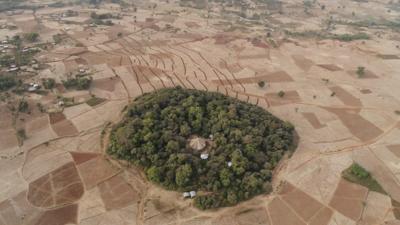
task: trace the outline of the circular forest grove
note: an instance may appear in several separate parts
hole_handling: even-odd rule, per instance
[[[194,90],[188,90],[180,87],[176,87],[157,91],[140,96],[128,107],[124,119],[114,127],[111,133],[108,153],[116,158],[128,161],[143,168],[149,180],[170,190],[187,191],[198,191],[194,201],[195,206],[201,209],[206,209],[233,205],[258,194],[271,192],[272,187],[270,182],[272,178],[272,171],[285,153],[294,149],[294,127],[289,123],[281,120],[259,107],[216,93]]]

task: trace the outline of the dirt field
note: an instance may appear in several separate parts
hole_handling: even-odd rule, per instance
[[[131,2],[124,7],[113,3],[102,3],[97,8],[87,5],[42,8],[0,13],[0,25],[16,25],[15,29],[0,28],[0,38],[34,31],[40,34],[39,42],[49,45],[34,57],[42,67],[28,74],[18,75],[24,83],[41,82],[41,78],[54,78],[58,84],[45,95],[30,92],[1,94],[0,109],[0,224],[9,225],[146,225],[356,225],[400,224],[397,202],[400,202],[400,95],[398,71],[400,71],[400,37],[394,22],[400,15],[400,5],[394,1],[340,1],[318,0],[309,7],[302,1],[285,0],[260,6],[249,0],[244,8],[209,1],[208,10],[180,6],[178,1],[146,1],[134,1],[136,11]],[[122,118],[124,107],[138,96],[161,88],[177,86],[218,92],[259,106],[294,125],[299,136],[298,148],[290,158],[284,161],[274,173],[274,191],[268,195],[261,195],[232,207],[206,211],[196,210],[191,199],[183,199],[181,193],[164,190],[147,181],[139,168],[110,159],[105,153],[109,128]],[[372,192],[361,186],[343,180],[340,173],[355,161],[368,169],[389,195]],[[81,68],[93,79],[89,90],[73,90],[65,88],[61,81],[77,74],[82,75]],[[117,14],[121,19],[112,18],[113,26],[91,24],[91,12]],[[18,102],[22,99],[29,101],[29,112],[18,112]],[[94,96],[105,100],[100,104],[92,107],[85,103]],[[53,34],[61,34],[65,38],[59,43],[54,43]],[[363,32],[370,38],[346,40]],[[77,12],[77,16],[63,17],[67,10]],[[359,67],[365,67],[365,72],[361,77],[356,72]],[[24,129],[25,135],[17,133]],[[69,101],[71,105],[60,104]]]

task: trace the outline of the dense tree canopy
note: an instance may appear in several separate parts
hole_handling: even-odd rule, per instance
[[[168,89],[163,89],[137,98],[133,104],[128,107],[126,115],[122,121],[113,128],[108,153],[117,158],[126,160],[144,168],[148,179],[166,188],[181,191],[187,191],[194,190],[199,191],[195,201],[196,206],[203,209],[232,205],[258,194],[270,191],[272,171],[287,150],[292,149],[294,128],[290,123],[282,121],[261,108],[237,100],[218,93],[212,93],[194,90],[186,90],[179,87]],[[193,136],[208,138],[212,137],[205,151],[209,154],[209,158],[205,160],[200,158],[201,152],[190,148],[188,141]]]

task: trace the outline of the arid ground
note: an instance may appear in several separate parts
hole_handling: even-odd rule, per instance
[[[122,8],[117,4],[101,4],[97,9],[86,5],[81,6],[47,7],[10,14],[0,13],[0,23],[14,23],[18,30],[0,30],[0,39],[21,32],[39,31],[41,42],[52,42],[53,34],[62,34],[65,40],[34,56],[44,66],[37,75],[26,78],[39,83],[42,78],[54,78],[58,84],[81,68],[90,71],[93,81],[89,90],[67,90],[60,84],[46,96],[27,92],[23,94],[31,109],[31,113],[13,113],[9,106],[16,99],[0,102],[0,225],[64,225],[69,224],[92,225],[251,225],[259,224],[278,225],[340,225],[399,224],[400,198],[400,125],[400,37],[397,29],[383,26],[369,27],[357,27],[337,22],[334,31],[337,35],[362,31],[369,35],[369,39],[347,41],[329,38],[288,35],[285,29],[298,32],[321,29],[330,15],[351,20],[370,18],[399,18],[400,12],[396,8],[389,10],[389,1],[379,0],[366,2],[321,0],[306,13],[302,1],[286,0],[281,7],[282,13],[272,13],[262,22],[251,20],[234,20],[224,14],[218,4],[212,4],[209,11],[182,6],[172,1],[137,1],[137,11],[130,6]],[[176,86],[219,92],[259,106],[294,125],[299,136],[298,148],[291,157],[282,161],[274,175],[274,192],[269,195],[261,195],[233,207],[204,211],[193,208],[191,199],[183,199],[181,193],[166,191],[147,181],[139,169],[110,159],[105,153],[110,127],[122,117],[124,107],[137,96],[162,88]],[[341,172],[350,166],[354,161],[371,172],[389,195],[384,195],[341,179]],[[122,19],[113,19],[114,26],[89,26],[90,12],[115,13],[122,15]],[[78,16],[56,19],[51,16],[62,13],[69,9],[79,12]],[[76,104],[66,107],[58,107],[59,98],[73,98]],[[27,138],[21,144],[16,135],[17,129],[25,129]],[[94,96],[106,100],[94,105],[85,103]],[[365,67],[365,73],[361,76],[356,73],[357,67]],[[46,108],[46,112],[39,111],[35,106],[39,102]],[[265,82],[264,88],[258,85],[259,80]]]

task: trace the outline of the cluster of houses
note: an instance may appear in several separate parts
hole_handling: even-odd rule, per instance
[[[7,53],[10,48],[12,48],[12,46],[8,45],[8,41],[7,40],[3,40],[2,42],[1,40],[0,49],[1,53]]]

